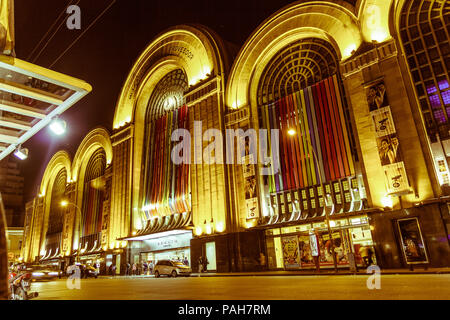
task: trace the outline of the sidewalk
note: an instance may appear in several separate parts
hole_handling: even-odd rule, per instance
[[[318,273],[312,270],[281,271],[266,271],[244,272],[215,273],[211,272],[203,273],[192,273],[190,277],[227,277],[250,276],[320,276],[343,275],[368,275],[365,269],[361,269],[354,273],[347,270],[338,270],[337,275],[333,270],[325,269]],[[412,271],[408,269],[382,269],[381,274],[431,274],[450,274],[450,268],[429,268],[426,270],[423,268],[417,268]],[[127,278],[154,278],[154,275],[118,276],[116,277]],[[111,275],[102,275],[101,277],[113,278]]]

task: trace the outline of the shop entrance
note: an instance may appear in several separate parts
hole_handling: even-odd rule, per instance
[[[146,262],[148,263],[153,262],[154,265],[160,260],[172,260],[179,261],[183,262],[188,265],[190,264],[190,247],[183,247],[185,248],[180,248],[167,250],[163,250],[150,252],[144,252],[140,253],[139,262],[142,263]]]
[[[376,260],[370,228],[366,217],[358,217],[356,218],[335,220],[330,223],[332,225],[331,240],[325,222],[266,230],[266,241],[269,269],[305,269],[314,268],[314,264],[310,249],[309,236],[309,230],[313,228],[319,232],[320,257],[320,266],[323,268],[334,268],[333,258],[332,243],[334,244],[334,250],[338,267],[346,268],[350,266],[349,263],[348,253],[354,253],[356,264],[361,267],[371,264],[376,264]]]
[[[215,271],[217,270],[216,261],[216,248],[215,241],[211,242],[209,242],[205,243],[205,255],[207,259],[208,263],[207,267],[207,271]]]
[[[192,238],[192,230],[171,230],[171,231],[147,235],[139,237],[135,240],[131,239],[132,243],[131,242],[130,264],[135,263],[143,267],[145,262],[149,266],[154,266],[161,260],[166,260],[179,261],[191,267],[191,259],[190,242]]]

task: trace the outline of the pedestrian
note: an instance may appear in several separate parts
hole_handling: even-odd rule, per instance
[[[125,275],[128,276],[130,275],[131,266],[129,262],[126,264],[126,270]]]
[[[207,272],[207,266],[209,263],[208,259],[207,258],[206,256],[203,260],[203,272]]]
[[[311,229],[309,233],[311,256],[313,257],[314,263],[316,267],[316,272],[320,273],[320,253],[319,238],[319,234],[317,230]]]
[[[148,267],[148,265],[146,261],[144,261],[143,264],[143,274],[146,275],[147,275]]]
[[[114,276],[115,278],[116,274],[116,266],[114,265],[112,265],[112,276]]]
[[[149,271],[150,275],[153,274],[154,265],[152,260],[151,262],[150,260],[149,265]]]
[[[87,278],[87,274],[86,265],[82,264],[80,265],[81,269],[81,276],[82,280],[83,278]]]
[[[112,266],[114,265],[110,264],[110,266],[108,268],[108,272],[112,277]]]
[[[369,246],[363,246],[359,248],[359,253],[362,259],[365,266],[366,267],[370,266],[372,264],[372,260],[371,256],[372,254],[371,250]]]
[[[266,258],[263,252],[261,252],[260,255],[259,259],[261,270],[261,271],[265,270],[266,260]]]
[[[184,265],[189,266],[189,262],[187,258],[188,257],[184,257],[183,263]]]
[[[201,255],[198,260],[198,272],[201,273],[203,272],[203,267],[204,265],[203,258]]]
[[[136,263],[133,263],[132,268],[132,275],[135,275],[137,270],[137,266]]]

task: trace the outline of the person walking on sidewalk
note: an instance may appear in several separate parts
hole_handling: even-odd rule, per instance
[[[146,261],[144,261],[143,264],[143,274],[146,275],[147,275],[148,267],[148,265]]]
[[[203,258],[201,255],[198,260],[198,272],[201,273],[203,272],[204,262],[203,263]]]
[[[369,246],[363,246],[359,248],[359,253],[364,263],[365,267],[368,267],[373,263],[372,258],[372,254],[371,250]]]
[[[206,256],[204,259],[203,257],[203,272],[207,272],[207,266],[209,263],[208,259],[207,258]]]
[[[136,263],[133,263],[132,268],[132,275],[136,275],[137,270],[137,266]]]
[[[151,262],[150,260],[149,265],[149,271],[150,275],[153,274],[154,265],[152,260]]]
[[[263,252],[261,252],[260,255],[259,259],[260,267],[261,271],[264,271],[265,270],[266,262],[266,258]]]
[[[316,267],[316,272],[320,273],[320,253],[319,238],[319,234],[317,230],[313,229],[311,229],[309,233],[311,256],[313,257],[314,263]]]
[[[125,275],[128,276],[130,275],[130,271],[131,267],[130,263],[128,263],[127,262],[126,267]]]

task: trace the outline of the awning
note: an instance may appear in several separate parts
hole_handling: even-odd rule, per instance
[[[161,238],[169,236],[180,235],[185,234],[192,233],[192,230],[186,229],[176,229],[178,230],[173,230],[156,233],[144,235],[137,235],[129,237],[125,237],[117,240],[137,241],[135,240],[148,240],[152,239]]]
[[[192,220],[192,216],[190,212],[185,212],[181,214],[174,214],[166,216],[157,216],[147,221],[146,226],[141,230],[140,230],[134,235],[117,239],[118,240],[137,241],[154,239],[177,235],[188,234],[188,233],[192,234],[193,227],[191,225]]]
[[[190,212],[185,212],[179,215],[178,213],[166,216],[157,216],[147,221],[146,225],[143,229],[138,231],[135,235],[118,239],[116,240],[141,240],[161,237],[166,235],[183,233],[190,232],[191,214]]]
[[[268,216],[261,218],[260,223],[254,227],[248,228],[253,230],[256,229],[261,229],[283,227],[294,225],[310,223],[317,222],[321,222],[326,220],[326,216],[325,212],[321,215],[317,215],[312,216],[304,215],[293,212],[293,213],[285,215],[278,215]],[[339,213],[329,214],[329,220],[339,219],[373,213],[377,212],[381,212],[384,210],[381,208],[370,208],[356,211]],[[293,215],[297,218],[291,219]]]
[[[53,118],[61,114],[77,102],[92,90],[91,86],[84,81],[47,69],[10,56],[0,55],[0,161],[15,150],[17,146],[25,142],[35,134],[50,123]]]

